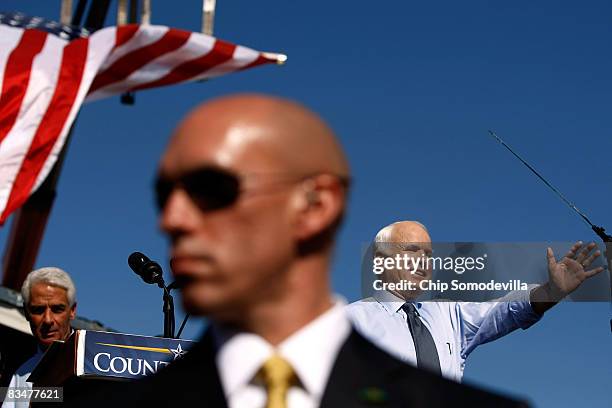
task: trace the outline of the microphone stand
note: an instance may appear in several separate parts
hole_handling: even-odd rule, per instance
[[[163,337],[168,338],[175,338],[175,316],[174,301],[170,291],[181,286],[176,281],[166,286],[163,276],[163,272],[161,266],[156,262],[152,261],[145,255],[140,252],[133,252],[128,258],[128,265],[146,284],[155,284],[163,290],[163,306],[162,310],[164,315],[164,326]],[[180,328],[178,336],[180,336],[190,314],[187,314]]]
[[[164,325],[164,338],[174,338],[175,328],[174,301],[169,289],[163,281],[158,284],[163,290],[163,303]]]
[[[171,294],[171,290],[177,288],[174,282],[167,286],[165,284],[162,279],[157,285],[164,290],[163,298],[164,328],[164,338],[179,338],[190,315],[187,313],[180,327],[178,334],[175,337],[175,317],[173,296]]]

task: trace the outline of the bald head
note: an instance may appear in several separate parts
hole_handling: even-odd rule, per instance
[[[245,325],[253,323],[249,316],[262,308],[291,301],[297,305],[274,307],[274,315],[282,310],[296,310],[310,304],[309,315],[330,305],[328,274],[335,233],[343,214],[346,200],[345,178],[350,175],[347,161],[332,131],[316,114],[294,102],[270,96],[243,94],[216,99],[201,105],[188,114],[176,130],[160,163],[157,191],[161,208],[160,227],[171,239],[171,267],[176,278],[183,281],[183,303],[190,312]]]
[[[431,239],[425,226],[421,223],[417,221],[399,221],[383,227],[376,235],[375,240],[376,244],[392,243],[423,242],[430,242]]]
[[[202,160],[202,151],[214,150],[215,154],[209,158],[212,163],[224,167],[234,167],[239,163],[240,170],[246,172],[270,172],[279,171],[304,175],[320,173],[328,173],[345,177],[349,176],[348,164],[339,144],[330,128],[314,113],[298,103],[276,97],[254,94],[241,94],[221,98],[202,104],[187,115],[174,134],[162,164],[180,153],[184,166],[189,166],[191,160]],[[190,155],[186,156],[184,151],[190,151]]]

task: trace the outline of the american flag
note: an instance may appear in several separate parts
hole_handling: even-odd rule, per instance
[[[210,78],[264,64],[283,62],[284,55],[263,53],[202,34],[156,25],[128,25],[105,28],[90,34],[87,30],[17,13],[0,13],[0,224],[30,196],[42,183],[57,160],[76,115],[83,102],[138,90]]]

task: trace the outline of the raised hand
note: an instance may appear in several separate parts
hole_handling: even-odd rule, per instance
[[[603,271],[604,267],[599,267],[588,269],[593,262],[602,254],[598,249],[593,252],[593,250],[597,248],[596,244],[592,242],[585,246],[581,241],[577,241],[571,248],[565,256],[561,260],[557,262],[554,254],[552,248],[547,248],[547,252],[549,279],[548,283],[550,292],[551,301],[558,301],[575,290],[587,279]]]

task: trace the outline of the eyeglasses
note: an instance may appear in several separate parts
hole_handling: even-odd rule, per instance
[[[233,172],[213,166],[206,166],[187,173],[176,179],[172,179],[161,176],[155,181],[155,189],[157,206],[160,211],[164,209],[171,194],[177,188],[182,188],[199,208],[203,211],[211,211],[223,209],[231,206],[238,200],[239,196],[247,191],[246,185],[248,180],[255,179],[266,179],[270,181],[264,185],[270,187],[277,186],[281,184],[294,183],[304,181],[314,176],[314,174],[306,175],[263,173],[259,174],[239,175]],[[344,185],[348,184],[348,180],[340,176],[336,176]],[[266,191],[262,188],[261,192]],[[263,187],[264,183],[259,185]]]

